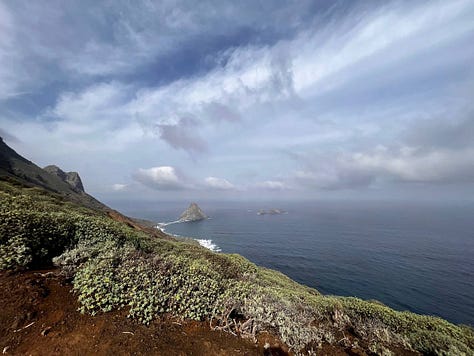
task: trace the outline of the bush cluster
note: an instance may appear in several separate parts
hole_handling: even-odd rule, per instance
[[[191,243],[156,239],[96,212],[70,203],[59,197],[39,189],[22,187],[0,180],[0,269],[28,268],[56,264],[72,280],[73,288],[79,299],[81,312],[93,314],[128,307],[129,315],[146,324],[159,315],[167,313],[181,318],[216,321],[214,325],[236,331],[249,330],[253,333],[266,330],[276,334],[295,351],[315,349],[323,343],[338,344],[349,347],[349,339],[339,337],[349,333],[370,351],[377,354],[390,354],[390,348],[396,347],[428,354],[451,355],[474,355],[474,334],[471,328],[454,325],[442,319],[393,310],[379,303],[365,301],[355,298],[324,296],[313,289],[300,285],[279,272],[258,267],[239,255],[217,254]]]
[[[99,311],[108,311],[114,308],[129,307],[129,316],[137,318],[143,322],[148,324],[157,314],[168,313],[181,317],[196,320],[202,320],[212,313],[216,300],[225,288],[225,282],[211,267],[206,261],[192,260],[174,255],[164,257],[140,253],[130,246],[126,245],[120,247],[106,242],[103,248],[94,259],[90,259],[78,269],[74,279],[74,289],[78,294],[82,305],[81,310],[89,312],[93,314]]]

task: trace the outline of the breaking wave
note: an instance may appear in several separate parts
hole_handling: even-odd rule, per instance
[[[208,239],[195,239],[200,245],[212,251],[216,252],[220,252],[221,250],[217,245],[212,242],[212,240]]]
[[[215,244],[214,244],[212,240],[208,239],[200,239],[194,238],[201,246],[215,252],[219,252],[222,250]],[[183,221],[171,221],[173,222],[157,223],[156,228],[169,235],[179,238],[184,238],[184,236],[167,232],[165,228],[168,225],[185,222]]]

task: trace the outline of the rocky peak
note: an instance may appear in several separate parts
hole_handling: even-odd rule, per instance
[[[181,215],[179,218],[179,221],[197,221],[202,220],[207,218],[207,217],[197,204],[193,202],[189,206]]]
[[[80,177],[78,173],[76,172],[68,172],[66,182],[76,191],[84,192],[84,188]]]
[[[55,165],[50,165],[43,168],[45,171],[60,178],[60,179],[66,183],[75,191],[79,193],[84,193],[84,188],[80,177],[78,173],[76,172],[65,172]]]
[[[49,165],[43,168],[45,171],[58,177],[63,181],[66,181],[67,175],[66,173],[57,166],[55,165]]]

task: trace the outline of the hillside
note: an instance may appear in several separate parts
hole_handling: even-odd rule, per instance
[[[123,310],[100,314],[93,317],[78,311],[79,303],[76,296],[71,291],[71,286],[54,270],[43,270],[18,273],[0,272],[0,288],[10,293],[0,293],[0,304],[2,308],[0,315],[0,351],[5,350],[5,355],[120,355],[148,355],[152,354],[165,355],[253,355],[264,353],[264,343],[269,342],[273,345],[273,355],[278,347],[278,341],[270,336],[263,337],[258,345],[249,340],[238,339],[229,333],[211,330],[206,322],[174,320],[161,317],[146,325],[126,317],[127,313]]]
[[[47,190],[61,195],[68,199],[77,203],[93,209],[97,209],[108,210],[106,206],[85,192],[82,186],[82,182],[80,183],[81,189],[76,189],[67,182],[67,178],[62,179],[59,174],[53,174],[52,166],[48,166],[46,170],[39,167],[37,165],[21,156],[12,149],[0,137],[0,176],[5,176],[12,177],[28,186],[34,186],[41,187]],[[75,172],[69,172],[70,177],[80,181],[79,175]]]
[[[42,188],[61,199],[93,210],[105,214],[115,220],[120,221],[138,230],[143,231],[158,237],[165,238],[169,237],[156,229],[150,228],[153,224],[128,217],[110,208],[90,195],[86,193],[81,178],[77,172],[65,172],[55,165],[49,165],[43,169],[20,155],[7,145],[0,136],[0,178],[4,180],[12,180],[16,183],[20,183],[26,187],[35,187]]]
[[[196,335],[197,351],[215,353],[230,354],[220,349],[226,345],[245,352],[263,353],[266,340],[271,340],[270,346],[277,345],[272,352],[281,354],[287,346],[291,352],[305,354],[311,353],[368,355],[377,354],[435,354],[474,355],[474,334],[471,328],[454,325],[442,319],[393,310],[379,303],[352,298],[321,295],[318,291],[298,284],[279,272],[259,267],[239,255],[215,253],[196,245],[160,236],[116,218],[112,219],[110,213],[81,204],[59,189],[66,189],[62,184],[38,171],[32,163],[14,156],[16,168],[1,163],[7,173],[0,180],[0,271],[0,280],[3,290],[10,290],[2,298],[2,305],[9,306],[1,313],[2,335],[0,340],[8,352],[26,352],[28,339],[21,339],[21,335],[34,331],[41,342],[37,345],[45,350],[51,346],[46,340],[59,342],[77,328],[97,327],[99,341],[81,351],[91,353],[96,344],[104,347],[124,331],[140,334],[141,344],[123,341],[127,352],[145,353],[143,348],[157,346],[164,353],[166,342],[153,344],[152,333],[162,326],[164,337],[172,339],[178,333],[207,335],[201,340]],[[47,304],[58,300],[69,287],[77,301],[65,298],[64,304],[55,307],[60,316],[50,316],[55,311]],[[14,316],[14,311],[20,312],[22,299],[33,308],[30,314]],[[28,176],[33,172],[48,181],[48,187],[33,182],[42,179]],[[191,350],[187,344],[170,351],[178,354]],[[85,316],[72,315],[71,303],[79,308]],[[126,326],[127,330],[109,328],[108,323]],[[247,339],[237,344],[231,334]],[[49,189],[52,183],[59,184],[56,193]],[[101,351],[106,354],[116,352],[111,347]],[[44,269],[53,272],[51,279],[44,274]],[[256,341],[260,346],[253,348],[248,341]],[[25,174],[18,179],[11,171]],[[126,315],[137,323],[125,321]],[[42,275],[35,277],[36,270],[41,270]],[[171,327],[180,323],[183,329]],[[215,338],[219,346],[212,346]],[[124,339],[132,334],[121,334]],[[184,339],[192,343],[193,337]]]

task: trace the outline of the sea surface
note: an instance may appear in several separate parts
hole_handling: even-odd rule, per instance
[[[202,244],[209,248],[224,252],[241,254],[256,264],[281,271],[293,279],[327,294],[354,296],[366,299],[375,299],[398,310],[408,310],[422,314],[437,315],[452,322],[474,325],[474,203],[440,203],[322,202],[312,203],[198,202],[200,206],[211,218],[200,222],[177,223],[165,226],[166,232],[199,239]],[[122,210],[126,214],[159,222],[173,222],[188,205],[181,203],[161,203],[130,207]],[[288,213],[277,215],[257,215],[258,209],[282,208]]]

